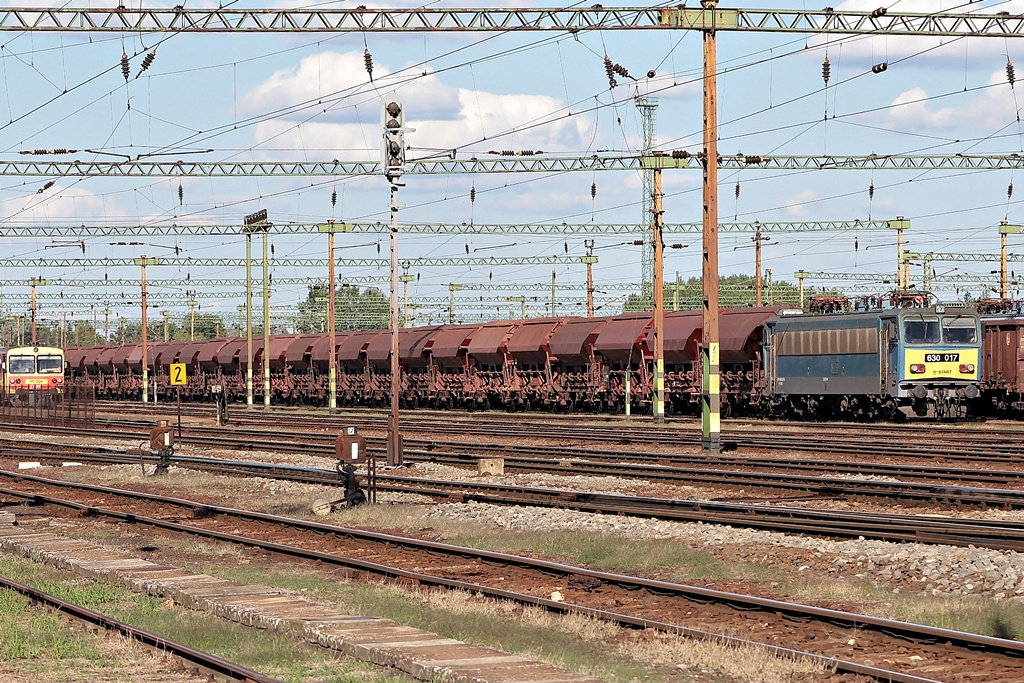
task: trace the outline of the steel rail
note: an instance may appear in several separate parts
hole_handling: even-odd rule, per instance
[[[101,627],[108,631],[114,632],[154,649],[165,652],[207,673],[227,679],[255,683],[284,683],[279,679],[273,678],[239,665],[217,656],[194,648],[143,629],[126,624],[101,613],[97,612],[0,575],[0,587],[19,593],[35,603],[42,604],[74,619]]]
[[[409,461],[476,466],[480,457],[502,456],[510,470],[538,473],[634,477],[661,483],[752,487],[760,489],[793,490],[826,498],[877,497],[935,505],[972,505],[1010,509],[1024,509],[1024,490],[971,486],[930,481],[946,479],[1002,484],[1024,483],[1024,471],[975,471],[959,468],[901,467],[897,465],[866,463],[828,463],[826,468],[833,472],[883,474],[893,478],[930,480],[925,483],[899,480],[883,481],[792,473],[793,469],[805,471],[824,469],[821,464],[761,459],[717,458],[680,454],[648,454],[555,447],[460,443],[442,446],[457,452],[440,452],[433,440],[408,438]],[[193,445],[251,451],[257,443],[260,449],[307,454],[314,453],[327,457],[334,456],[334,436],[305,432],[301,441],[268,440],[266,432],[246,430],[226,436],[219,431],[211,437],[208,430],[190,427],[185,432]],[[385,448],[383,437],[366,437],[371,453],[382,454]],[[109,431],[79,429],[75,433],[85,436],[109,436]],[[714,466],[723,467],[762,468],[754,471],[718,469]],[[124,438],[143,438],[140,432]],[[647,463],[627,462],[646,459]],[[477,452],[458,452],[458,448]],[[784,472],[765,472],[767,468]]]
[[[217,514],[340,537],[369,541],[420,551],[446,554],[502,566],[512,566],[566,579],[582,576],[597,580],[600,584],[682,599],[695,603],[714,602],[738,610],[754,610],[768,612],[799,620],[811,619],[858,631],[869,630],[886,636],[918,643],[929,643],[1017,659],[1024,658],[1024,643],[817,607],[605,572],[543,560],[356,529],[120,489],[48,479],[0,469],[0,476],[38,484],[179,506],[205,516]],[[169,521],[128,512],[106,509],[35,493],[0,487],[0,494],[23,500],[57,505],[134,524],[140,524],[264,549],[297,557],[320,560],[393,578],[406,578],[427,585],[466,590],[492,597],[528,603],[563,613],[581,613],[635,628],[652,628],[682,634],[721,637],[685,627],[538,597],[386,566],[371,562]],[[921,683],[931,680],[904,673],[808,653],[812,657],[837,667],[838,671],[861,673],[880,680]],[[732,642],[765,644],[733,638]],[[770,650],[786,651],[769,645]]]
[[[565,447],[457,442],[438,447],[436,440],[408,437],[409,461],[476,466],[479,457],[502,457],[511,469],[530,472],[631,476],[664,483],[683,484],[709,484],[797,490],[824,496],[867,496],[908,499],[932,503],[949,500],[954,503],[1016,508],[1024,508],[1024,491],[962,485],[938,484],[930,480],[943,479],[990,484],[1024,483],[1024,472],[914,466],[910,467],[876,463],[829,463],[824,468],[821,464],[774,460],[659,453],[653,454]],[[229,436],[218,430],[190,427],[184,431],[195,445],[216,446],[239,450],[253,450],[253,444],[283,452],[316,453],[326,456],[334,455],[334,436],[304,431],[302,441],[268,440],[266,432],[254,430],[234,430]],[[804,471],[827,469],[831,472],[882,475],[895,478],[925,480],[931,483],[867,480],[791,473],[793,469]],[[365,436],[371,452],[384,453],[384,438],[379,436]],[[84,436],[110,435],[108,431],[82,429],[75,432]],[[762,468],[757,471],[715,469],[725,467]],[[765,469],[783,470],[785,473],[768,473]],[[140,432],[130,438],[142,438]]]
[[[1024,431],[1007,429],[985,432],[971,432],[971,443],[965,442],[963,431],[937,430],[935,425],[916,426],[900,425],[915,442],[911,444],[893,443],[893,425],[830,424],[829,429],[838,432],[835,436],[821,434],[821,423],[768,422],[752,424],[773,428],[815,429],[812,439],[816,451],[858,455],[877,449],[872,454],[967,460],[974,462],[986,460],[1024,462],[1024,449],[1019,444],[1024,437]],[[558,438],[573,441],[594,441],[626,445],[639,444],[691,446],[699,444],[699,431],[687,429],[681,422],[677,428],[657,429],[632,427],[625,425],[603,426],[558,424],[550,420],[524,419],[514,423],[452,419],[442,413],[438,416],[411,415],[405,419],[411,430],[426,432],[522,437],[524,430],[536,429],[543,438]],[[723,443],[733,448],[784,448],[807,452],[808,433],[804,432],[749,433],[735,429],[723,430]],[[357,427],[364,429],[383,429],[384,421],[375,415],[315,415],[317,425],[330,429]],[[232,418],[237,424],[265,424],[293,418],[293,411],[284,411],[274,415],[233,413]],[[213,415],[212,409],[193,405],[184,408],[183,414]],[[156,412],[160,409],[132,404],[132,412]],[[920,434],[926,430],[928,438],[943,442],[943,448],[925,442]],[[124,402],[111,402],[123,410]],[[380,412],[373,408],[365,412]]]
[[[444,502],[474,502],[497,505],[526,505],[559,508],[602,514],[626,515],[684,522],[697,522],[844,539],[862,537],[886,541],[984,547],[990,549],[1024,551],[1024,523],[1010,520],[979,520],[949,517],[835,511],[777,505],[763,505],[705,500],[656,498],[507,485],[484,482],[450,481],[404,476],[377,474],[377,490],[423,495]],[[334,471],[289,465],[208,458],[178,457],[171,462],[179,466],[237,476],[256,476],[335,486],[339,479]],[[79,459],[133,465],[141,463],[156,464],[156,458],[116,453],[80,453],[73,456]],[[29,452],[30,456],[41,461],[60,460],[63,455]],[[937,487],[936,498],[954,495],[944,489],[957,487]]]

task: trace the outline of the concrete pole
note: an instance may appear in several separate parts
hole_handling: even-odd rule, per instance
[[[399,278],[403,285],[403,306],[401,323],[402,327],[406,328],[410,327],[408,294],[409,288],[409,283],[415,280],[415,276],[408,273],[408,264],[403,265],[403,273]]]
[[[594,305],[593,265],[599,259],[593,253],[595,241],[591,239],[584,242],[588,253],[582,258],[587,267],[587,313],[588,317],[594,317],[595,312]]]
[[[264,334],[263,369],[264,409],[270,408],[271,398],[270,375],[270,294],[269,277],[269,226],[265,226],[263,232],[263,322]]]
[[[808,275],[806,272],[801,270],[794,273],[794,277],[798,280],[799,290],[799,303],[801,309],[805,309],[805,280]]]
[[[251,245],[251,233],[247,229],[246,234],[246,330],[247,340],[246,375],[247,407],[252,409],[254,400],[253,375],[253,345],[252,322],[252,277],[251,268],[252,264]]]
[[[556,308],[556,271],[552,269],[551,280],[551,317],[557,317]]]
[[[190,341],[195,341],[195,309],[198,303],[196,300],[191,299],[187,301],[190,311]]]
[[[903,228],[897,228],[897,289],[902,292],[908,290],[908,283],[904,277],[904,263],[903,256],[904,252],[903,243]]]
[[[141,333],[142,355],[142,403],[148,403],[148,380],[149,376],[148,365],[147,294],[146,270],[147,260],[144,254],[141,259]]]
[[[717,184],[718,178],[717,143],[717,103],[716,82],[717,62],[715,29],[705,29],[703,33],[704,71],[704,93],[703,100],[704,122],[703,136],[704,158],[703,199],[703,258],[702,267],[703,289],[702,362],[703,374],[702,409],[702,448],[713,453],[720,453],[720,390],[719,362],[720,343],[719,310],[718,207]],[[718,5],[717,0],[702,0],[701,5],[710,17]]]
[[[655,424],[662,424],[665,420],[664,318],[663,255],[664,246],[663,239],[663,214],[662,169],[654,169],[652,240],[654,258],[653,285],[654,309],[653,313],[654,357],[654,387],[655,391],[653,411],[653,420]]]
[[[757,231],[754,236],[755,246],[755,303],[756,307],[761,307],[763,299],[762,261],[762,236],[760,231]]]
[[[329,411],[332,415],[337,411],[337,363],[335,310],[336,306],[335,279],[334,234],[333,230],[328,233],[328,285],[329,289],[328,298],[328,329],[330,349],[329,356]]]
[[[390,205],[391,221],[389,240],[390,262],[390,320],[391,342],[391,408],[389,416],[389,439],[388,464],[392,466],[400,466],[404,464],[404,459],[399,424],[400,373],[399,354],[399,329],[398,272],[399,268],[397,236],[398,232],[398,193],[399,187],[397,179],[390,179],[391,199]]]

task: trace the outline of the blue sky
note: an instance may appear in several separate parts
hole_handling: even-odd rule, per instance
[[[584,33],[266,35],[0,34],[4,96],[0,98],[0,159],[23,159],[20,149],[59,148],[105,151],[73,158],[115,160],[117,155],[161,154],[153,159],[224,160],[375,160],[379,158],[381,96],[395,89],[405,101],[414,158],[456,149],[459,158],[486,157],[489,150],[543,150],[545,155],[636,154],[642,136],[634,96],[649,93],[658,97],[656,148],[699,150],[701,135],[701,35],[687,31],[603,32]],[[1024,66],[1021,40],[899,38],[723,32],[718,36],[720,152],[766,155],[1024,153],[1024,131],[1017,119],[1024,92],[1006,81],[1006,60]],[[1020,223],[1024,180],[1010,173],[837,171],[788,173],[746,170],[720,173],[720,217],[723,222],[910,218],[908,248],[915,251],[998,253],[998,222]],[[388,188],[384,178],[190,178],[182,180],[183,201],[178,200],[178,179],[59,179],[40,194],[46,179],[8,177],[0,183],[0,225],[45,224],[237,224],[245,214],[266,207],[274,222],[387,221]],[[642,178],[634,172],[560,174],[407,176],[401,193],[402,221],[460,223],[561,222],[640,223]],[[896,240],[888,233],[774,234],[763,258],[777,279],[791,280],[794,270],[893,272]],[[535,256],[584,253],[583,237],[402,235],[401,256]],[[551,266],[421,270],[410,296],[447,298],[447,283],[550,283]],[[640,281],[640,250],[611,235],[597,238],[596,285]],[[698,222],[701,214],[700,171],[665,172],[666,222]],[[70,293],[72,279],[138,278],[137,268],[65,271],[42,266],[24,270],[7,269],[3,279],[62,278]],[[145,247],[110,246],[121,237],[87,240],[86,257],[169,256],[173,238],[144,238]],[[0,257],[80,257],[82,251],[41,238],[0,238]],[[905,0],[889,6],[894,11],[1023,12],[1024,1],[963,3]],[[243,238],[178,237],[184,257],[242,257]],[[752,273],[754,256],[747,233],[721,235],[721,273]],[[668,237],[691,247],[666,253],[666,277],[700,275],[700,239],[697,234]],[[321,257],[327,249],[323,235],[275,235],[274,257]],[[152,269],[151,280],[245,277],[242,269]],[[339,257],[377,258],[376,236],[339,236]],[[936,269],[989,277],[998,264],[936,263]],[[610,90],[603,62],[605,53],[639,80],[618,77],[619,86]],[[293,308],[305,288],[277,286],[273,308]],[[586,277],[583,265],[558,265],[557,282],[580,285]],[[234,313],[240,301],[201,294],[204,309]],[[805,2],[741,2],[744,7],[809,9]],[[274,266],[274,278],[315,277],[319,272]],[[386,271],[348,269],[338,278],[386,276]],[[837,10],[872,10],[874,1],[838,3]],[[135,78],[146,52],[158,51],[151,68]],[[131,57],[127,85],[118,64],[123,50]],[[827,89],[822,80],[822,63],[827,55],[832,70]],[[364,49],[373,55],[373,82],[364,68]],[[28,288],[6,287],[3,295],[23,298]],[[622,291],[598,296],[614,309]],[[511,292],[473,292],[472,296],[502,299]],[[566,303],[583,298],[579,290],[560,295]],[[880,61],[890,65],[881,75],[869,72]],[[547,301],[546,290],[523,291]],[[243,1],[233,7],[271,6]],[[444,1],[431,7],[471,5]],[[1007,199],[1011,182],[1020,188]]]

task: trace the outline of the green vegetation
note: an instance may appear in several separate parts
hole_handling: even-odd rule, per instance
[[[351,286],[344,283],[335,287],[335,326],[338,331],[369,330],[387,328],[390,314],[389,298],[376,288],[367,288],[361,291],[358,286]],[[327,330],[327,318],[329,302],[329,287],[325,284],[310,286],[306,300],[298,303],[298,315],[295,325],[295,332],[306,333],[322,332]]]
[[[137,627],[142,628],[286,681],[328,683],[407,683],[413,679],[403,674],[380,672],[377,667],[353,660],[341,659],[333,653],[282,635],[264,633],[203,613],[165,605],[161,599],[133,593],[128,589],[105,582],[73,577],[48,566],[0,555],[0,574]],[[67,680],[88,680],[94,667],[118,667],[120,662],[104,655],[90,639],[83,638],[79,630],[69,627],[59,615],[32,608],[27,600],[9,591],[0,590],[0,661],[7,667],[17,666],[26,670],[58,671],[77,667],[81,675]]]

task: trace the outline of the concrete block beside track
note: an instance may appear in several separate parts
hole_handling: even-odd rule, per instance
[[[15,526],[0,527],[0,549],[85,576],[103,576],[124,584],[136,591],[169,598],[182,607],[206,611],[247,626],[284,632],[361,660],[398,669],[423,680],[457,683],[601,683],[599,679],[561,669],[549,664],[440,636],[381,618],[347,615],[309,602],[287,591],[266,586],[242,584],[154,563],[82,541],[64,538]]]

